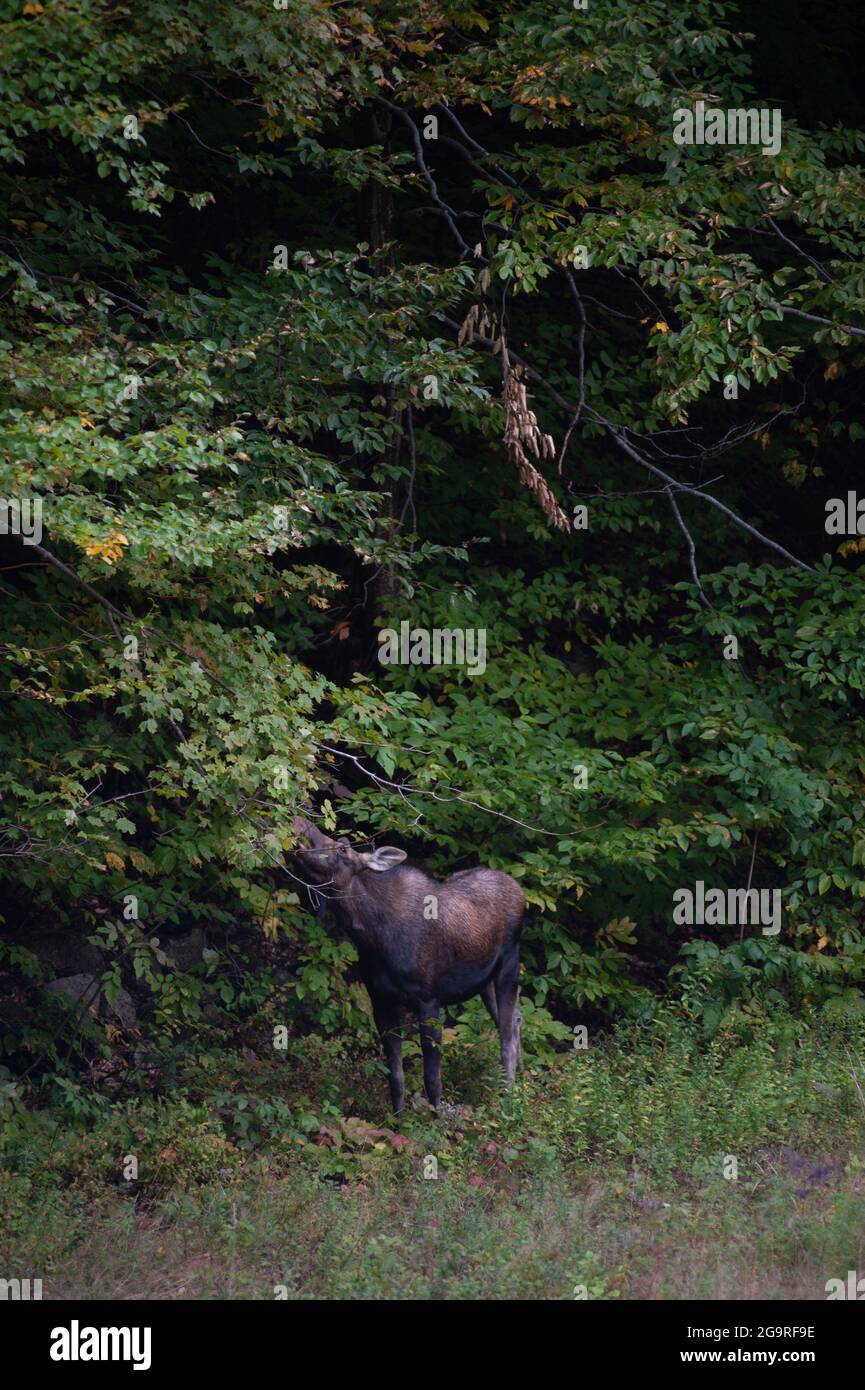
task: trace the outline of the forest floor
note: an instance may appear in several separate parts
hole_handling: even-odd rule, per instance
[[[78,1119],[21,1107],[7,1119],[0,1189],[0,1262],[7,1277],[41,1277],[45,1298],[252,1299],[826,1299],[828,1280],[865,1270],[865,1050],[861,1026],[742,1021],[708,1041],[669,1016],[648,1025],[624,1025],[587,1051],[527,1060],[518,1087],[504,1103],[497,1096],[495,1046],[491,1035],[446,1047],[443,1071],[450,1104],[435,1118],[418,1096],[398,1130],[384,1109],[385,1086],[374,1052],[336,1039],[300,1039],[283,1058],[263,1060],[250,1049],[181,1066],[168,1095],[115,1099]],[[408,1080],[417,1084],[418,1063],[413,1057]]]

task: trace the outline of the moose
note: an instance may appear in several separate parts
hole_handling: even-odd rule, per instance
[[[339,924],[356,947],[361,977],[368,992],[389,1071],[392,1108],[398,1118],[403,1112],[405,1096],[400,1011],[408,1007],[418,1019],[423,1060],[424,1088],[429,1103],[437,1111],[441,1098],[439,1018],[441,1008],[480,995],[499,1032],[505,1087],[513,1081],[520,1054],[519,947],[525,900],[519,885],[508,874],[489,868],[463,869],[440,883],[418,869],[404,864],[406,852],[388,845],[366,852],[354,849],[346,837],[334,841],[302,816],[292,822],[297,840],[293,853],[310,889],[327,899]]]

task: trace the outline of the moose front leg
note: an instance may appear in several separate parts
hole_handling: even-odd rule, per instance
[[[427,1098],[433,1109],[438,1110],[442,1092],[440,1073],[441,1065],[440,1049],[441,1039],[441,1030],[438,1025],[439,1011],[435,1004],[431,1003],[418,1008],[418,1013],[423,1060],[424,1080],[424,1087]]]
[[[402,1056],[402,1038],[400,1024],[400,1014],[398,1006],[373,999],[372,1003],[375,1022],[382,1041],[389,1072],[389,1078],[392,1108],[397,1118],[401,1117],[404,1107],[405,1089]]]

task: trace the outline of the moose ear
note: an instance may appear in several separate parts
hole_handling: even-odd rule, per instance
[[[396,866],[407,858],[406,852],[393,846],[381,846],[374,851],[366,853],[362,856],[365,867],[377,871],[386,871]]]

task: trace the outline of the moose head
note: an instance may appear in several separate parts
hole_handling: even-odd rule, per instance
[[[392,846],[383,846],[373,851],[365,852],[355,850],[346,838],[332,839],[304,818],[296,817],[293,823],[294,832],[300,839],[293,852],[309,883],[321,890],[325,897],[343,897],[355,876],[368,871],[382,873],[402,863],[407,857],[404,851]]]

